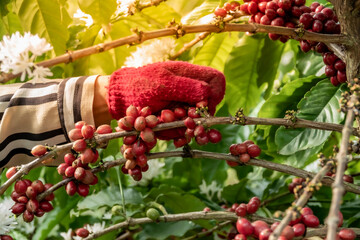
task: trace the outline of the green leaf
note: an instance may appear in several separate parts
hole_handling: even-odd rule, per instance
[[[165,5],[166,4],[170,6],[177,12],[181,15],[183,16],[190,13],[191,12],[204,2],[204,0],[194,0],[190,1],[186,0],[169,0],[171,1],[166,1]]]
[[[82,11],[86,13],[91,15],[95,23],[100,24],[108,24],[111,16],[115,11],[117,6],[116,1],[117,0],[78,0],[79,6]]]
[[[166,208],[171,210],[168,212],[175,213],[182,213],[186,212],[199,211],[203,210],[206,206],[201,200],[194,196],[189,194],[180,194],[176,192],[173,192],[159,196],[158,201],[163,203]]]
[[[234,113],[238,108],[243,108],[245,114],[248,114],[256,105],[260,101],[261,89],[258,88],[257,81],[259,76],[258,67],[258,62],[261,57],[261,53],[264,43],[265,36],[261,35],[251,37],[244,35],[233,48],[227,61],[224,68],[224,72],[227,80],[226,93],[225,100],[229,107],[229,112]]]
[[[117,186],[111,186],[107,188],[106,188],[95,194],[93,194],[87,197],[83,200],[79,202],[77,206],[79,210],[94,209],[98,209],[99,207],[106,206],[112,207],[115,203],[117,203],[121,204],[121,195],[119,190]],[[124,189],[124,193],[125,199],[126,204],[130,203],[133,204],[139,204],[143,202],[141,194],[134,189],[132,188],[127,188],[129,189]]]
[[[9,12],[7,5],[10,1],[11,0],[3,0],[1,1],[0,2],[0,17],[2,17],[6,16]]]
[[[219,2],[217,1],[205,1],[199,6],[194,9],[188,14],[182,18],[181,22],[184,24],[188,25],[193,24],[202,17],[203,17],[209,14],[212,14],[214,10],[219,4]]]
[[[252,194],[251,193],[247,188],[247,185],[248,179],[244,178],[245,179],[241,179],[239,183],[231,185],[224,187],[223,191],[222,192],[222,197],[227,201],[231,203],[240,202],[248,202],[249,198]]]
[[[139,239],[143,240],[154,239],[163,240],[161,239],[166,239],[171,236],[176,236],[180,237],[182,236],[188,231],[193,228],[195,224],[190,222],[191,221],[181,221],[177,222],[170,222],[166,223],[162,222],[158,223],[152,223],[143,225],[143,229],[139,235]]]
[[[299,77],[305,77],[311,75],[321,76],[324,72],[322,69],[324,68],[324,65],[322,57],[318,54],[312,51],[307,53],[301,52],[303,51],[298,51],[298,55],[296,58],[296,68],[298,69],[299,73]]]
[[[34,34],[39,34],[39,36],[45,38],[53,47],[56,54],[59,55],[65,53],[66,47],[66,43],[69,37],[69,34],[67,30],[67,26],[70,20],[68,15],[64,15],[58,2],[59,1],[39,0],[20,0],[16,2],[17,9],[14,10],[19,17],[25,32],[26,31],[29,31]]]
[[[340,108],[339,102],[342,90],[339,88],[335,87],[327,80],[323,80],[314,87],[305,95],[303,99],[298,105],[299,111],[296,117],[303,119],[320,122],[337,123],[341,122],[343,119],[343,114],[339,113],[338,109]],[[276,133],[275,140],[280,154],[287,155],[323,144],[330,135],[332,131],[327,131],[307,128],[305,129],[287,129],[281,126]]]
[[[265,40],[264,46],[262,49],[261,58],[259,59],[257,72],[259,72],[259,76],[257,80],[258,87],[261,87],[265,83],[267,83],[267,89],[264,98],[268,98],[272,91],[275,78],[285,46],[286,45],[278,41],[272,41],[266,36],[264,42]]]
[[[226,60],[229,54],[232,49],[232,47],[238,39],[238,34],[232,33],[233,34],[225,33],[219,34],[214,34],[208,39],[197,53],[193,60],[193,64],[208,66],[215,68],[220,71],[223,71]]]

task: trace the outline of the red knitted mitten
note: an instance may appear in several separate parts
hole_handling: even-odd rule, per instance
[[[141,107],[149,106],[154,114],[155,113],[172,105],[177,104],[184,104],[195,105],[198,101],[207,100],[210,114],[214,114],[216,106],[223,98],[225,91],[225,78],[223,74],[215,69],[208,67],[194,65],[186,62],[176,61],[169,61],[152,64],[137,68],[122,68],[114,72],[111,76],[109,84],[107,97],[109,110],[113,118],[118,119],[124,116],[127,108],[130,104]]]

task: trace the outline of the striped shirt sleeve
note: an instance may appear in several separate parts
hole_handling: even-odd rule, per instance
[[[62,144],[66,143],[70,141],[67,134],[74,126],[75,122],[83,120],[90,124],[94,124],[93,114],[92,110],[94,93],[94,84],[97,76],[92,76],[88,77],[76,77],[65,79],[56,79],[43,83],[38,83],[34,84],[30,82],[20,84],[0,85],[0,168],[21,165],[29,162],[35,159],[30,153],[32,147],[38,144],[47,144],[50,146]],[[62,159],[58,159],[51,164],[57,165]]]

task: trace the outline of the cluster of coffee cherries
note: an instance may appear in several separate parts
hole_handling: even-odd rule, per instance
[[[225,3],[223,7],[219,7],[215,9],[214,13],[216,17],[218,17],[223,18],[227,16],[227,15],[239,10],[240,8],[240,3],[236,2],[237,1],[233,1],[231,2]]]
[[[43,200],[39,201],[37,200],[37,196],[45,191],[53,185],[48,183],[43,185],[43,182],[39,180],[33,182],[28,179],[22,179],[24,180],[19,180],[15,183],[14,190],[11,194],[12,199],[15,203],[11,209],[14,214],[18,216],[23,214],[23,218],[25,222],[31,222],[34,218],[34,216],[41,217],[47,212],[51,211],[54,208],[50,202],[54,199],[54,194],[52,193],[46,196]],[[6,174],[7,177],[11,177],[11,174]]]
[[[258,145],[254,144],[254,142],[250,140],[246,140],[245,142],[236,144],[232,144],[229,149],[231,154],[231,155],[238,156],[241,163],[246,163],[252,158],[259,156],[261,152],[261,150]],[[227,165],[234,167],[234,166],[238,166],[240,164],[237,162],[231,161],[227,161]]]
[[[304,13],[300,16],[299,21],[306,30],[318,33],[329,34],[340,34],[341,31],[337,16],[331,8],[324,7],[324,6],[316,2],[313,2],[310,7],[311,12]],[[336,86],[347,81],[346,72],[346,64],[333,53],[324,43],[305,40],[301,40],[300,43],[301,50],[304,52],[310,51],[311,49],[323,55],[323,61],[326,65],[325,72],[326,76],[330,77],[330,80],[333,85]]]
[[[146,155],[151,149],[155,147],[158,138],[161,139],[168,140],[173,139],[174,146],[178,148],[190,143],[191,139],[195,137],[195,141],[200,145],[204,145],[210,142],[215,143],[219,142],[221,140],[221,136],[220,132],[214,129],[206,129],[203,125],[199,124],[197,125],[194,118],[199,118],[201,114],[197,113],[199,109],[206,109],[207,105],[207,101],[203,101],[196,104],[196,107],[189,107],[187,110],[182,107],[177,107],[172,110],[170,109],[163,109],[158,116],[152,114],[150,107],[141,108],[130,105],[126,110],[126,116],[118,120],[118,126],[115,131],[131,131],[135,130],[140,133],[137,135],[132,135],[124,137],[123,140],[124,145],[121,148],[121,152],[126,160],[125,164],[121,167],[124,174],[129,174],[136,181],[140,181],[142,178],[142,172],[146,172],[149,168]],[[183,120],[186,128],[180,128],[162,131],[157,133],[156,136],[152,129],[161,123],[168,123]]]
[[[57,169],[58,173],[65,179],[74,177],[75,180],[68,182],[65,187],[66,191],[69,196],[72,196],[76,193],[84,197],[88,195],[89,191],[89,185],[95,185],[98,181],[97,175],[93,174],[89,165],[90,164],[95,164],[99,156],[98,152],[96,149],[96,145],[93,140],[95,134],[104,134],[111,133],[113,129],[108,125],[102,125],[95,129],[95,127],[87,124],[83,121],[75,122],[75,128],[69,131],[69,138],[73,141],[72,152],[64,155],[64,162],[59,165]]]
[[[247,204],[243,203],[239,204],[238,203],[234,203],[228,211],[235,212],[237,216],[241,217],[245,217],[247,215],[256,213],[260,206],[261,201],[260,200],[258,197],[252,197]]]

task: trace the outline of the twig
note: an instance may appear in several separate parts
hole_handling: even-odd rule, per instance
[[[106,43],[102,43],[86,48],[68,52],[60,56],[47,60],[38,63],[37,66],[50,67],[62,63],[68,63],[80,58],[103,52],[121,46],[128,44],[142,43],[147,40],[157,38],[174,35],[177,36],[182,36],[190,33],[213,32],[217,33],[224,32],[230,32],[234,31],[238,32],[265,33],[269,33],[269,32],[283,35],[287,35],[296,39],[303,39],[327,43],[331,43],[348,44],[348,37],[340,34],[322,34],[306,31],[299,38],[299,34],[296,29],[256,24],[234,24],[228,23],[223,28],[212,24],[196,25],[183,25],[179,30],[179,26],[140,33],[125,37]],[[22,74],[10,74],[3,73],[0,77],[0,82],[4,83],[21,75]]]
[[[190,240],[199,238],[204,237],[219,229],[220,229],[225,226],[232,223],[232,221],[226,221],[218,224],[214,227],[206,231],[197,233],[192,236],[182,239],[184,240]]]
[[[266,161],[267,160],[255,159],[253,158],[246,164],[249,165],[262,167],[280,172],[291,175],[303,178],[311,178],[315,176],[315,174],[310,172],[287,165]],[[197,150],[191,150],[191,158],[207,158],[211,159],[232,161],[236,162],[240,162],[238,157],[227,154],[219,153],[208,152]],[[184,157],[184,151],[170,151],[168,152],[149,153],[147,156],[148,159],[154,159],[172,157]],[[100,172],[125,163],[126,159],[120,159],[118,160],[105,162],[105,163],[91,170],[94,173]],[[53,192],[59,188],[65,185],[69,182],[75,180],[73,176],[72,178],[67,178],[59,182],[38,196],[37,199],[40,201],[45,197]],[[345,187],[347,191],[352,192],[356,194],[360,194],[360,187],[346,182]],[[322,184],[326,186],[330,186],[333,182],[333,178],[327,176],[321,180]]]
[[[327,219],[327,225],[329,226],[327,234],[327,239],[332,240],[336,240],[336,231],[338,224],[339,220],[338,213],[343,195],[345,190],[343,184],[343,178],[347,163],[347,154],[350,136],[355,114],[351,108],[347,114],[345,124],[342,133],[342,138],[340,147],[339,151],[337,155],[337,165],[335,177],[335,180],[332,186],[333,187],[332,196],[332,200],[330,208],[329,215]],[[357,97],[353,94],[349,102],[355,103],[357,101]]]
[[[270,236],[269,240],[274,240],[278,239],[281,234],[283,230],[290,222],[294,216],[295,215],[296,216],[298,210],[302,208],[303,208],[311,197],[314,191],[314,189],[325,175],[333,166],[333,162],[329,160],[326,164],[314,177],[306,187],[300,197],[296,200],[295,204],[287,210],[286,215]]]
[[[158,222],[173,222],[185,220],[201,220],[199,219],[208,220],[231,221],[236,221],[238,218],[235,213],[219,211],[209,212],[199,211],[201,212],[192,212],[177,214],[170,214],[159,217]],[[149,218],[130,218],[123,222],[114,225],[107,228],[102,231],[92,234],[83,240],[91,240],[108,233],[122,228],[128,228],[128,227],[140,224],[144,224],[154,222]],[[269,223],[273,223],[275,220],[265,218],[255,215],[250,215],[249,218],[252,221],[258,220],[262,220]]]

